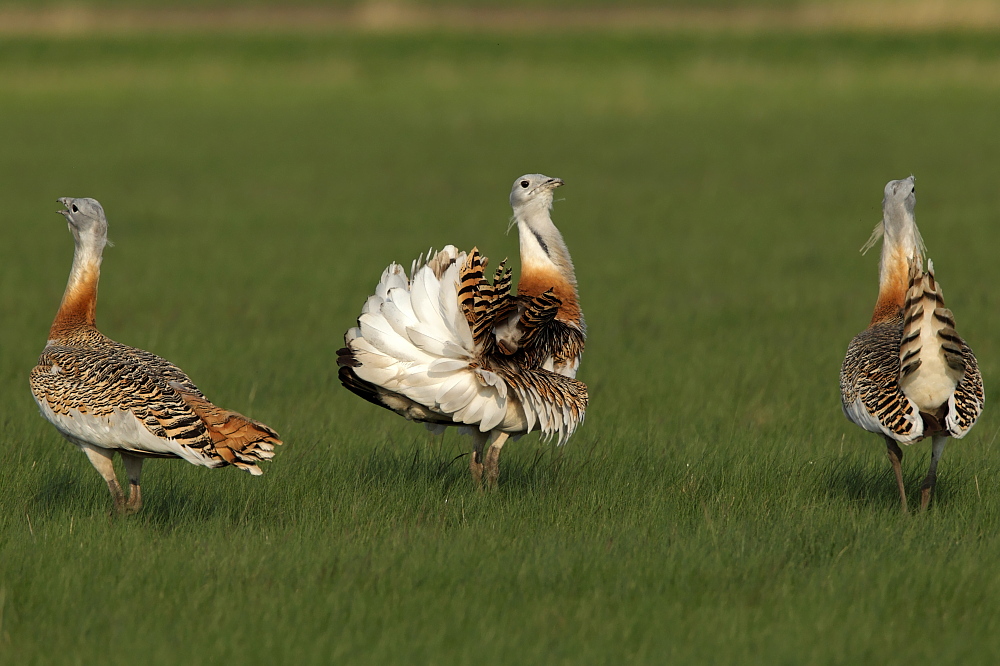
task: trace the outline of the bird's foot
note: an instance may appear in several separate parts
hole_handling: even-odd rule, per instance
[[[921,486],[921,499],[920,512],[925,511],[929,505],[932,497],[936,479],[932,479],[924,482]]]
[[[470,460],[470,471],[472,475],[473,481],[477,489],[482,490],[483,488],[483,478],[484,466],[477,456],[475,452],[472,452]]]
[[[488,490],[495,490],[498,484],[499,470],[498,460],[494,458],[488,457],[486,465],[486,476],[485,485]]]
[[[925,511],[929,505],[932,493],[930,488],[921,488],[921,499],[920,512]]]
[[[138,488],[134,486],[131,491],[128,499],[123,508],[123,515],[132,515],[139,512],[143,505],[141,493]]]
[[[124,494],[116,480],[111,480],[107,482],[112,499],[112,504],[111,517],[116,517],[124,514],[125,512],[126,502]]]

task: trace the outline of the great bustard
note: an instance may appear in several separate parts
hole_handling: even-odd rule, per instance
[[[102,252],[107,243],[107,222],[101,204],[90,198],[61,198],[62,210],[76,243],[73,264],[63,299],[50,330],[48,342],[30,376],[31,389],[43,416],[67,439],[82,450],[107,483],[117,513],[133,513],[141,509],[140,473],[145,457],[179,458],[204,467],[236,466],[257,476],[262,473],[256,463],[274,457],[273,447],[281,443],[276,432],[266,425],[210,403],[181,369],[154,354],[117,343],[96,330],[95,316]],[[131,487],[127,502],[114,472],[113,455],[120,452]]]
[[[550,217],[554,189],[564,181],[536,173],[517,178],[509,195],[520,238],[521,275],[516,297],[510,293],[511,273],[504,260],[497,268],[492,285],[483,277],[487,261],[475,247],[469,254],[450,246],[413,262],[409,279],[401,266],[393,263],[383,273],[374,295],[365,303],[357,326],[345,334],[346,347],[338,351],[342,385],[369,401],[441,432],[448,425],[467,427],[474,436],[469,468],[477,484],[496,485],[501,449],[509,435],[521,435],[536,428],[563,443],[582,422],[588,398],[586,386],[575,378],[585,343],[585,325],[579,302],[573,263],[562,237]]]
[[[975,356],[956,332],[952,311],[945,309],[941,287],[936,281],[931,260],[923,271],[924,245],[914,219],[915,193],[912,177],[888,182],[884,190],[883,217],[864,249],[871,248],[881,235],[883,242],[879,271],[879,293],[870,326],[851,341],[840,374],[843,410],[848,419],[866,430],[884,435],[898,487],[903,511],[908,507],[901,469],[902,452],[899,446],[932,437],[932,451],[929,471],[921,486],[921,511],[928,506],[936,480],[936,470],[948,437],[962,438],[976,422],[984,403],[984,391]]]

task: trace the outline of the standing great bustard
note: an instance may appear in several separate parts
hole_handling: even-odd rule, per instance
[[[876,227],[864,250],[870,248],[882,235],[883,241],[879,272],[879,293],[870,326],[851,341],[840,374],[843,410],[848,419],[866,430],[884,435],[899,491],[903,512],[907,506],[901,468],[903,454],[898,444],[909,444],[932,436],[932,451],[929,471],[921,486],[921,510],[927,508],[935,485],[937,466],[949,436],[962,439],[976,421],[985,402],[982,381],[973,352],[957,334],[952,311],[945,309],[941,287],[936,281],[931,260],[923,270],[924,246],[914,218],[915,195],[914,178],[888,182],[884,191],[882,222]]]
[[[103,250],[107,243],[107,223],[103,209],[96,200],[87,198],[61,198],[62,212],[75,239],[74,260],[65,293],[49,333],[49,340],[30,376],[31,389],[43,415],[63,436],[82,450],[107,483],[117,513],[133,513],[141,509],[140,473],[145,457],[180,458],[197,465],[216,467],[234,465],[256,476],[262,473],[256,463],[274,457],[273,447],[282,443],[270,427],[210,403],[181,369],[156,355],[112,341],[97,330],[95,320],[97,293]],[[112,460],[116,451],[121,455],[131,487],[127,501],[116,477]]]
[[[409,278],[401,266],[393,263],[384,271],[375,292],[365,303],[357,325],[345,334],[346,347],[338,351],[342,385],[367,400],[440,432],[448,425],[468,427],[474,438],[470,469],[476,484],[496,485],[501,449],[509,435],[521,435],[536,428],[563,443],[583,420],[588,399],[586,386],[575,378],[585,343],[585,324],[579,303],[575,273],[568,249],[550,217],[554,189],[564,181],[534,173],[515,180],[510,199],[520,238],[521,275],[516,297],[510,293],[511,272],[504,261],[497,267],[492,285],[483,277],[488,260],[475,248],[468,254],[450,246],[414,261]]]

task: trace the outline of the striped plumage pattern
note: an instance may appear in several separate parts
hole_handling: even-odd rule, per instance
[[[840,381],[844,411],[850,420],[869,431],[882,433],[903,444],[909,444],[936,433],[944,433],[955,438],[962,438],[977,420],[984,403],[983,383],[973,351],[955,331],[954,316],[944,306],[943,294],[934,277],[932,263],[925,272],[916,261],[912,267],[904,308],[891,318],[876,322],[855,337],[850,344],[842,368]],[[920,377],[920,371],[929,369],[934,373],[931,377]],[[934,389],[930,395],[917,395],[922,391],[926,394],[928,385]]]
[[[923,428],[918,409],[899,389],[900,363],[900,342],[903,324],[902,313],[892,319],[874,324],[857,335],[851,342],[841,369],[840,382],[843,408],[848,418],[861,427],[873,432],[881,432],[903,443],[915,441],[923,436]]]
[[[904,307],[904,320],[900,345],[901,370],[900,388],[921,410],[928,432],[944,430],[952,437],[961,438],[973,425],[981,412],[984,402],[983,384],[976,359],[971,349],[957,333],[953,312],[945,307],[943,293],[934,276],[933,262],[928,260],[926,273],[918,260],[912,263],[910,282]]]
[[[231,464],[254,475],[262,474],[256,463],[273,458],[274,446],[281,443],[276,432],[265,425],[236,413],[220,409],[208,401],[186,374],[173,364],[151,353],[115,342],[94,329],[83,328],[46,346],[30,376],[31,389],[43,412],[53,414],[57,419],[56,426],[67,436],[82,439],[71,423],[82,418],[103,419],[109,423],[126,414],[131,414],[156,438],[164,441],[160,448],[140,440],[119,440],[113,431],[108,433],[105,440],[91,443],[150,457],[179,457],[199,466],[218,467]]]
[[[516,308],[516,304],[510,295],[512,274],[505,258],[497,267],[492,284],[485,277],[485,271],[489,260],[481,255],[475,246],[465,259],[460,275],[461,285],[458,293],[461,309],[472,330],[473,343],[480,353],[490,353],[495,340],[491,333],[497,322]]]

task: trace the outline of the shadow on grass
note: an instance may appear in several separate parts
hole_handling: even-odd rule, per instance
[[[84,492],[77,480],[76,475],[64,469],[57,469],[51,476],[47,476],[41,487],[34,496],[34,508],[35,512],[47,515],[70,506],[79,506],[84,504],[90,499]]]
[[[175,483],[159,489],[154,498],[147,498],[144,492],[144,508],[137,516],[151,525],[163,529],[168,529],[174,525],[196,521],[207,521],[222,513],[231,512],[225,502],[219,501],[213,502],[208,500],[204,493],[198,493],[194,498],[190,489],[180,490]]]
[[[440,441],[430,445],[419,443],[409,451],[400,451],[392,444],[374,449],[363,462],[358,472],[359,480],[368,485],[399,484],[437,486],[445,493],[475,489],[468,466],[470,453],[458,447],[467,443],[471,448],[471,438],[460,437],[457,445],[446,445]],[[500,466],[499,487],[526,490],[551,489],[574,481],[592,461],[596,444],[589,446],[585,457],[565,455],[566,448],[543,442],[523,442],[528,446],[535,445],[529,459],[525,460],[525,450],[514,455],[505,447]],[[512,443],[511,448],[521,443]]]
[[[65,471],[59,471],[47,479],[34,497],[34,506],[30,513],[49,516],[68,511],[81,516],[94,509],[110,514],[112,507],[111,497],[101,479],[95,475],[93,488],[88,488],[75,475]],[[154,525],[163,527],[190,520],[207,520],[221,513],[233,512],[224,501],[207,501],[203,493],[197,493],[193,498],[190,489],[178,489],[174,483],[158,489],[154,494],[144,493],[144,505],[142,511],[134,517],[122,516],[123,520],[139,519]]]
[[[884,457],[882,469],[877,463],[860,466],[846,459],[834,461],[823,475],[824,486],[830,496],[866,506],[893,509],[899,507],[899,496],[895,478],[888,459]],[[908,503],[910,509],[918,508],[920,501],[920,486],[926,472],[927,456],[913,456],[909,459],[904,458],[904,482]],[[943,480],[939,474],[932,502],[947,502],[952,495],[947,480]]]

